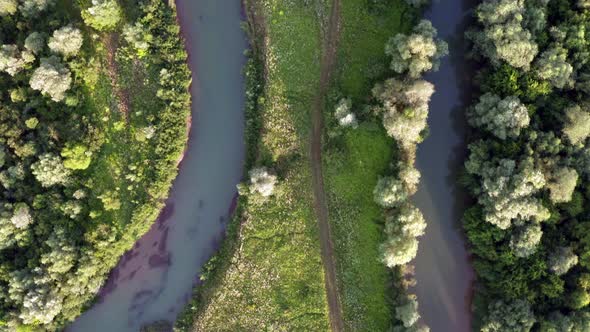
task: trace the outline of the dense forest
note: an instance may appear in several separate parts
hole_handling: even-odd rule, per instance
[[[590,170],[590,98],[590,43],[588,36],[590,25],[590,2],[583,0],[485,0],[476,7],[474,24],[466,35],[472,44],[472,54],[479,67],[475,80],[479,96],[465,113],[472,128],[465,173],[461,180],[474,198],[474,205],[466,211],[463,222],[474,257],[473,263],[478,276],[475,303],[477,329],[484,331],[587,331],[590,327],[590,313],[587,309],[590,299],[590,219],[588,178]]]
[[[130,0],[0,0],[0,330],[57,330],[80,314],[89,305],[118,259],[146,231],[157,216],[176,172],[176,167],[185,145],[190,99],[188,92],[190,73],[185,63],[186,55],[179,34],[174,8],[159,0],[134,1]]]

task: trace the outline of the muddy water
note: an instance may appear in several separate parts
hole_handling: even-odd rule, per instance
[[[191,90],[193,97],[192,116],[193,120],[188,149],[172,189],[168,204],[157,223],[122,259],[102,291],[100,301],[72,324],[68,330],[75,332],[137,332],[142,324],[162,319],[173,321],[188,300],[192,288],[202,266],[218,246],[222,236],[236,192],[236,185],[241,177],[244,154],[243,125],[244,93],[243,78],[241,71],[245,60],[243,52],[247,45],[245,36],[240,27],[242,16],[240,0],[176,0],[179,18],[190,56],[189,62],[193,72],[193,84]]]
[[[414,290],[418,296],[423,321],[435,332],[471,332],[470,307],[470,288],[474,275],[469,260],[460,226],[461,216],[464,210],[465,195],[457,183],[457,174],[461,167],[466,151],[464,110],[469,101],[469,89],[472,74],[465,62],[465,44],[463,38],[466,22],[471,15],[470,11],[474,6],[474,0],[433,0],[432,6],[425,11],[425,18],[431,20],[441,37],[449,43],[450,55],[442,60],[439,72],[426,74],[425,79],[437,86],[431,102],[429,119],[430,135],[418,148],[417,166],[422,173],[420,189],[413,199],[415,203],[423,212],[428,224],[425,236],[421,238],[418,255],[414,262],[417,286]]]

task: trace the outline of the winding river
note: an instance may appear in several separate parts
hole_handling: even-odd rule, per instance
[[[75,321],[67,330],[74,332],[137,332],[141,325],[159,320],[173,321],[189,299],[194,284],[201,268],[219,245],[236,193],[236,185],[241,179],[244,154],[243,126],[244,88],[242,69],[245,59],[243,52],[247,47],[247,40],[240,26],[242,19],[241,2],[236,0],[176,0],[179,19],[189,55],[189,63],[193,73],[191,92],[193,97],[192,122],[188,148],[175,181],[166,207],[149,232],[137,242],[134,248],[124,255],[101,291],[99,302]]]
[[[457,175],[462,166],[466,151],[464,110],[469,101],[469,87],[472,76],[465,60],[465,45],[463,37],[466,23],[474,6],[474,0],[433,0],[432,5],[425,11],[425,18],[430,20],[438,31],[439,37],[444,39],[449,43],[450,55],[443,59],[439,71],[427,74],[424,78],[435,85],[436,91],[431,100],[429,120],[430,136],[418,147],[417,166],[422,173],[420,189],[413,199],[415,203],[422,211],[428,223],[426,233],[420,240],[420,245],[417,257],[414,262],[417,285],[414,290],[418,297],[422,319],[435,332],[471,332],[470,296],[474,274],[470,264],[460,223],[464,208],[465,196],[457,182]]]

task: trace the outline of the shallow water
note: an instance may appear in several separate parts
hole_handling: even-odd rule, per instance
[[[443,59],[439,71],[425,75],[425,79],[433,83],[437,89],[431,100],[429,118],[430,136],[418,146],[417,165],[422,174],[420,187],[413,200],[422,211],[428,223],[426,234],[420,240],[420,245],[417,257],[414,262],[417,285],[414,290],[418,296],[423,321],[435,332],[471,332],[470,304],[471,286],[474,276],[465,247],[465,240],[462,234],[460,222],[464,208],[465,194],[457,183],[457,174],[461,167],[466,153],[464,109],[469,102],[469,86],[471,86],[472,73],[465,61],[465,45],[463,37],[466,22],[474,5],[474,0],[433,0],[432,4],[425,14],[425,18],[431,21],[441,37],[449,43],[450,55]]]
[[[137,332],[142,324],[162,319],[173,321],[190,297],[191,290],[202,266],[219,246],[236,192],[236,185],[241,179],[244,154],[243,128],[244,90],[242,69],[245,59],[243,52],[247,47],[246,37],[240,27],[242,16],[240,0],[176,0],[179,18],[190,56],[189,63],[193,71],[193,82],[191,90],[193,97],[192,115],[193,119],[188,148],[171,192],[168,204],[157,223],[121,260],[101,292],[101,301],[75,321],[67,330],[74,332]]]

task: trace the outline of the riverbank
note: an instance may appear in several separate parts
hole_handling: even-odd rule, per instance
[[[189,72],[172,11],[163,2],[147,0],[141,3],[111,2],[106,7],[90,2],[45,2],[2,9],[0,20],[0,33],[15,45],[2,46],[11,51],[3,56],[11,65],[0,66],[4,97],[0,121],[0,192],[3,272],[0,279],[4,286],[0,308],[0,325],[7,330],[61,330],[91,304],[98,290],[121,257],[148,229],[157,217],[177,171],[175,163],[185,145],[185,123],[190,97],[186,90],[189,82]],[[109,16],[108,23],[100,19]]]
[[[193,75],[191,90],[193,97],[190,143],[179,166],[180,170],[170,193],[167,206],[160,219],[125,258],[123,262],[125,271],[119,272],[115,288],[100,302],[73,324],[73,331],[102,331],[107,330],[136,332],[143,324],[162,320],[173,321],[189,299],[196,278],[201,268],[219,246],[231,213],[229,209],[235,197],[236,185],[241,179],[244,154],[243,145],[243,78],[241,70],[244,63],[245,38],[239,24],[241,15],[240,6],[223,5],[218,1],[204,1],[194,2],[176,1],[178,12],[177,20],[181,23]],[[170,161],[176,164],[179,158]]]

